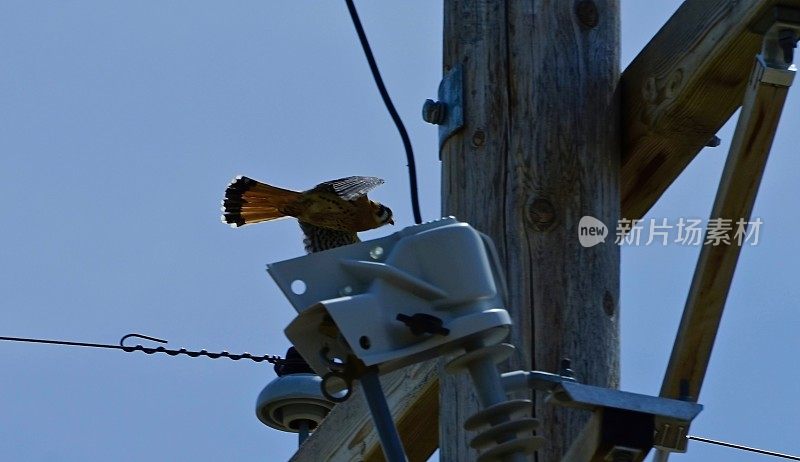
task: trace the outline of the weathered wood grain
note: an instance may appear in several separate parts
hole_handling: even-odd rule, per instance
[[[619,218],[619,132],[616,90],[619,76],[619,5],[617,0],[596,1],[596,15],[583,10],[584,24],[577,19],[574,1],[445,1],[444,60],[445,71],[459,62],[464,66],[465,102],[465,127],[442,147],[442,214],[453,215],[491,236],[503,258],[511,295],[509,310],[516,324],[510,341],[519,347],[516,357],[503,367],[559,371],[561,357],[569,357],[579,378],[588,383],[613,387],[618,385],[618,349],[619,249],[612,241],[585,249],[578,242],[578,221],[586,214],[612,224]],[[476,453],[466,445],[469,438],[460,424],[478,408],[467,377],[441,376],[441,461],[474,461]],[[585,413],[547,408],[538,398],[535,412],[542,420],[547,446],[537,454],[540,462],[558,460],[587,418]]]
[[[381,378],[382,385],[410,462],[425,462],[438,446],[437,416],[439,396],[436,361],[431,361],[413,365],[391,373]],[[352,397],[344,403],[337,405],[320,426],[305,442],[290,461],[297,462],[313,461],[346,462],[355,461],[380,462],[384,460],[379,441],[373,427],[368,407],[360,389],[356,389]]]
[[[641,218],[741,104],[753,57],[760,50],[761,36],[747,30],[749,25],[769,8],[777,4],[800,7],[800,0],[687,0],[638,55],[623,73],[621,81],[623,139],[621,185],[622,217]]]

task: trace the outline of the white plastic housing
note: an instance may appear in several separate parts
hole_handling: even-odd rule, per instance
[[[490,240],[467,224],[448,218],[407,228],[389,236],[269,265],[267,269],[299,314],[285,330],[287,336],[313,369],[322,376],[330,369],[320,352],[327,350],[328,356],[343,359],[352,354],[369,366],[376,366],[383,373],[463,347],[468,341],[485,345],[498,343],[507,336],[511,321],[504,305],[505,284],[495,250]],[[407,325],[397,320],[397,314],[412,316],[418,312],[440,318],[449,334],[413,334]]]

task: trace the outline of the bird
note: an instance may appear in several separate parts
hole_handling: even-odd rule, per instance
[[[291,217],[296,218],[305,236],[304,241],[306,252],[311,253],[360,242],[356,233],[394,223],[391,208],[367,198],[367,193],[385,181],[377,177],[353,176],[323,182],[306,191],[296,191],[277,187],[243,176],[238,176],[227,186],[222,204],[222,221],[235,228],[256,223]]]

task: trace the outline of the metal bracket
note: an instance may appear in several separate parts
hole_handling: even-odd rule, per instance
[[[438,101],[427,100],[423,107],[422,114],[425,121],[439,126],[439,134],[440,160],[441,158],[441,149],[448,138],[464,126],[463,93],[463,66],[459,63],[443,76],[438,89]]]
[[[531,389],[549,392],[547,402],[556,405],[593,411],[602,409],[604,413],[603,422],[610,416],[620,419],[639,419],[648,422],[650,436],[646,444],[633,445],[641,453],[631,460],[641,460],[652,445],[662,450],[686,452],[686,432],[691,422],[701,411],[703,406],[697,403],[634,393],[588,385],[577,382],[571,377],[539,371],[514,371],[502,374],[503,387],[508,391]],[[631,446],[630,442],[626,442],[627,435],[621,433],[608,441],[614,446]]]
[[[756,57],[758,65],[758,69],[755,75],[753,76],[759,83],[772,86],[783,87],[791,87],[796,71],[795,65],[791,65],[788,69],[776,68],[766,61],[763,54],[760,54]]]
[[[539,371],[514,371],[502,374],[503,384],[507,391],[513,391],[523,389],[533,389],[550,392],[550,401],[559,405],[590,410],[600,407],[613,408],[651,414],[658,417],[685,422],[690,422],[702,410],[703,406],[696,403],[653,396],[594,386],[580,383],[571,377]]]
[[[791,8],[782,6],[776,6],[769,10],[751,25],[750,29],[754,32],[764,36],[762,49],[758,57],[761,64],[768,69],[767,74],[773,71],[795,71],[797,67],[793,66],[794,53],[800,34],[800,9]],[[791,86],[791,79],[785,81],[788,76],[782,76],[779,72],[776,79],[769,75],[764,75],[762,82],[780,86]],[[774,84],[771,80],[777,80]]]

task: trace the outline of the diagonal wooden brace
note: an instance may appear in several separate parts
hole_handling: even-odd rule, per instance
[[[715,223],[727,225],[725,232],[716,235],[723,239],[715,239],[716,245],[707,244],[703,246],[695,271],[680,325],[661,389],[660,396],[697,402],[707,369],[711,353],[744,238],[745,227],[749,224],[754,203],[787,94],[795,73],[794,66],[774,64],[765,60],[762,54],[757,57],[748,85],[730,150],[712,210],[711,218],[724,220]],[[686,435],[668,435],[668,429],[657,429],[656,441],[664,441],[662,448],[682,452],[686,450]],[[662,453],[659,460],[666,460],[666,454]]]

